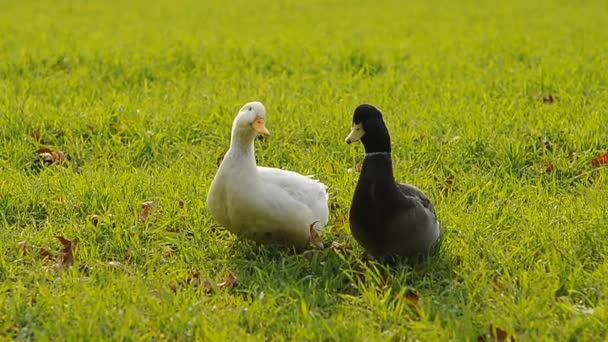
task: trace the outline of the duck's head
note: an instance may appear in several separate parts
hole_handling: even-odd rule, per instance
[[[353,123],[351,132],[345,140],[349,144],[360,140],[364,145],[366,153],[379,152],[391,152],[391,145],[389,133],[383,120],[382,114],[380,110],[374,106],[369,104],[361,104],[355,110],[353,116]]]
[[[254,135],[258,134],[261,135],[271,135],[265,124],[265,119],[266,113],[264,105],[260,102],[254,101],[245,104],[240,110],[234,121],[233,130],[241,131],[245,133],[250,132]]]

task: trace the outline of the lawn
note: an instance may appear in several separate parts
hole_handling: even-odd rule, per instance
[[[466,1],[328,0],[144,1],[5,0],[0,8],[0,339],[41,340],[125,339],[130,340],[472,340],[503,340],[508,333],[518,340],[603,340],[608,338],[608,167],[592,165],[592,160],[608,151],[608,8],[605,1]],[[262,247],[237,239],[215,223],[204,207],[208,188],[229,142],[231,123],[241,105],[254,99],[265,103],[270,137],[256,141],[257,163],[314,175],[329,186],[331,212],[328,227],[321,236],[327,248],[295,253],[286,249]],[[355,106],[367,102],[382,108],[391,135],[396,178],[419,186],[434,202],[444,234],[436,254],[419,267],[385,266],[368,259],[350,236],[347,217],[363,146],[345,144]],[[75,242],[63,250],[57,235]]]

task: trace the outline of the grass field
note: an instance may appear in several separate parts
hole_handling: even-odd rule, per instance
[[[479,336],[501,340],[507,333],[519,340],[603,340],[608,338],[608,168],[591,166],[591,160],[608,151],[608,13],[605,1],[400,1],[394,0],[232,1],[6,1],[0,7],[0,334],[2,339],[39,340],[75,339],[180,340],[477,340]],[[221,157],[228,148],[231,122],[242,103],[260,99],[266,106],[271,137],[256,142],[258,163],[314,175],[330,187],[331,219],[322,237],[328,247],[334,240],[343,246],[297,254],[286,250],[255,247],[217,227],[205,209],[206,194]],[[365,101],[381,107],[392,136],[396,177],[421,187],[435,203],[444,234],[438,254],[418,268],[386,267],[363,258],[363,250],[351,240],[346,218],[363,151],[361,145],[346,146],[353,108]],[[65,153],[70,160],[45,167],[35,154],[43,145]],[[76,241],[71,268],[69,252],[50,260],[61,251],[57,235]],[[143,202],[154,201],[154,210],[138,221]],[[232,274],[239,280],[236,286],[213,286]]]

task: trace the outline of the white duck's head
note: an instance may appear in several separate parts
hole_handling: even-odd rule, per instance
[[[241,136],[250,136],[255,137],[255,135],[271,135],[265,124],[265,119],[266,113],[264,105],[260,102],[254,101],[245,104],[240,110],[233,123],[233,133],[236,133]]]

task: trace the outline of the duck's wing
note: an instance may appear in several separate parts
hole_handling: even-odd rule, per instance
[[[397,184],[397,187],[403,197],[403,201],[409,203],[408,208],[413,204],[414,210],[409,210],[401,212],[394,216],[389,225],[389,230],[398,242],[394,247],[397,250],[401,251],[401,254],[411,254],[413,255],[418,253],[425,254],[429,252],[431,247],[435,244],[440,235],[440,229],[433,204],[427,196],[420,190],[413,185],[405,184]],[[404,225],[410,229],[403,230]]]
[[[435,210],[433,205],[429,198],[420,190],[416,187],[412,185],[408,184],[397,183],[397,187],[402,195],[416,199],[421,203],[423,207],[427,209],[435,215]]]
[[[328,199],[327,186],[317,180],[292,171],[284,170],[275,168],[263,167],[258,166],[258,176],[262,184],[267,183],[272,184],[279,187],[296,200],[304,204],[312,211],[319,223],[316,228],[323,228],[327,222],[329,212],[327,204]]]

